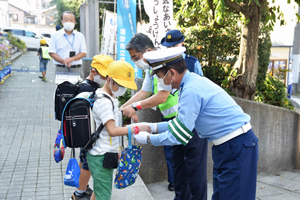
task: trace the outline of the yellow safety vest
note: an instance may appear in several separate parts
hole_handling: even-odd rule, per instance
[[[48,52],[49,48],[50,47],[45,47],[41,46],[42,52],[42,58],[45,59],[51,59],[51,58]]]
[[[178,110],[178,99],[179,99],[178,95],[178,91],[177,91],[173,94],[170,93],[170,94],[167,99],[166,102],[163,103],[158,105],[159,108],[164,118],[171,118],[177,116]],[[153,78],[154,90],[154,94],[157,94],[157,86],[158,80],[157,78]]]

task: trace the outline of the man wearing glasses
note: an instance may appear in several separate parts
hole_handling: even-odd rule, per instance
[[[138,122],[138,118],[135,112],[142,109],[146,109],[158,106],[162,114],[162,121],[168,121],[176,116],[177,112],[178,104],[178,91],[171,95],[171,90],[168,91],[166,88],[162,88],[157,85],[158,80],[156,75],[152,77],[150,75],[150,68],[149,64],[144,61],[143,56],[144,52],[156,50],[153,43],[149,37],[142,33],[137,33],[131,39],[126,46],[126,50],[128,50],[132,60],[138,68],[142,69],[145,73],[145,78],[141,90],[131,97],[121,108],[123,111],[123,115],[132,118],[134,122]],[[171,146],[164,146],[165,155],[167,164],[168,174],[168,181],[169,183],[168,188],[170,191],[174,191],[174,178],[172,166],[172,155]],[[153,93],[155,94],[150,97],[149,96]]]

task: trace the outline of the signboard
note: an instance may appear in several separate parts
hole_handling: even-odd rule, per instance
[[[165,37],[166,32],[167,32],[172,29],[173,25],[173,1],[171,0],[153,0],[151,1],[144,1],[144,7],[145,11],[149,17],[150,21],[145,34],[147,34],[153,42],[155,47],[158,48],[161,46],[160,43],[162,38]]]
[[[130,40],[136,32],[136,0],[118,0],[117,3],[117,16],[118,14],[117,21],[118,25],[117,34],[117,60],[124,60],[130,63],[135,69],[135,77],[142,78],[142,70],[136,67],[134,63],[130,60],[131,58],[129,52],[125,49],[126,45]]]
[[[101,49],[101,54],[108,55],[114,58],[114,40],[115,32],[117,24],[116,19],[117,21],[117,14],[113,14],[115,13],[109,11],[105,11],[104,17],[105,15],[103,30],[102,34]]]

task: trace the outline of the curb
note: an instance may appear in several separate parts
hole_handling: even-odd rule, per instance
[[[19,57],[26,52],[27,52],[27,49],[23,51],[19,54],[13,58],[11,58],[11,61],[13,61]],[[15,52],[13,55],[17,53],[19,52]]]

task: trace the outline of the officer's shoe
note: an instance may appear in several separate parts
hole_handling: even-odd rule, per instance
[[[168,188],[169,191],[175,191],[175,187],[174,183],[169,183]]]

